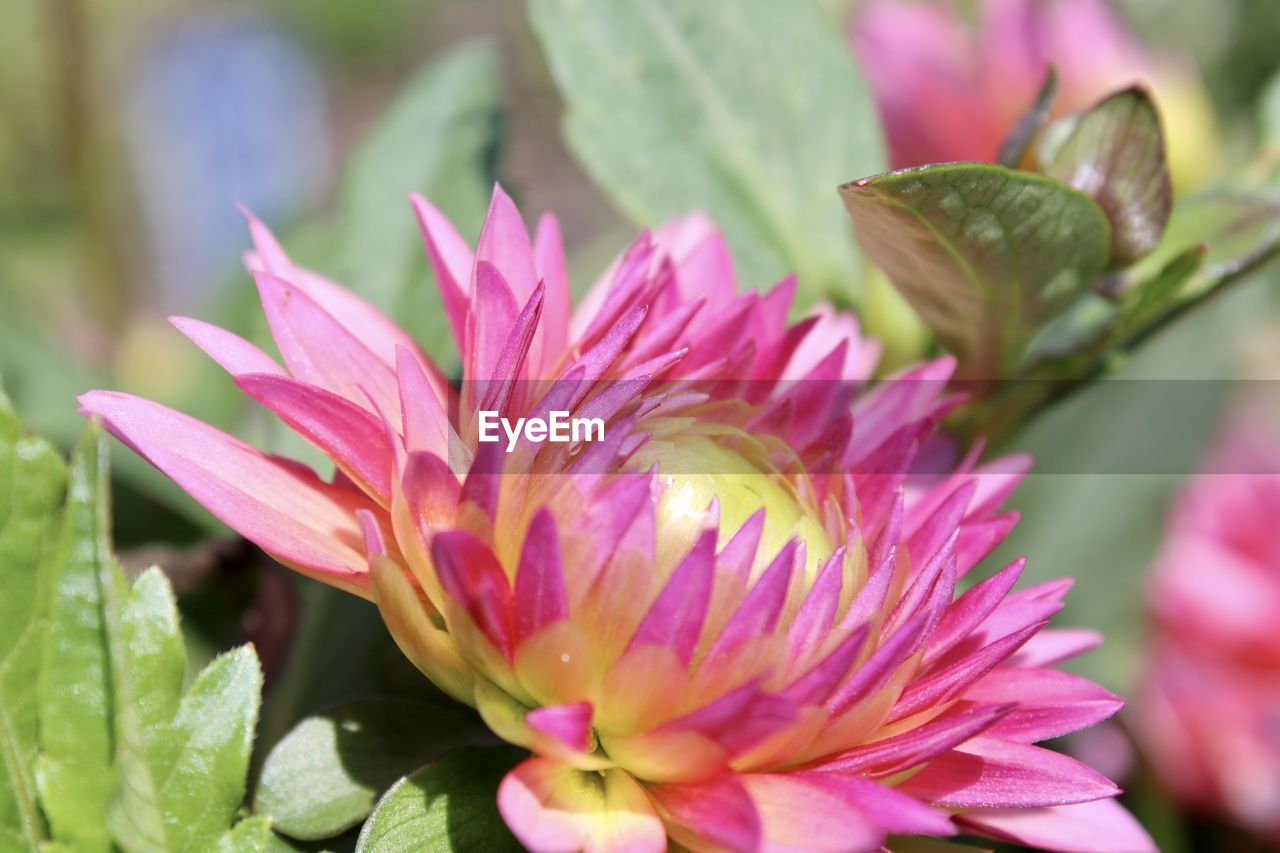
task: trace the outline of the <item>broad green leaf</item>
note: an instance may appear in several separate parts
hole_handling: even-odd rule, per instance
[[[68,477],[67,500],[57,545],[50,556],[50,598],[42,668],[38,679],[40,750],[36,771],[40,800],[54,839],[80,850],[109,850],[106,816],[113,789],[112,682],[104,616],[108,600],[123,583],[111,555],[108,489],[107,450],[98,428],[89,426],[72,454]]]
[[[1110,226],[1101,209],[1087,195],[1042,176],[992,164],[962,163],[908,169],[859,180],[840,188],[862,246],[870,259],[881,266],[945,346],[958,358],[960,377],[990,379],[1013,374],[1020,366],[1029,340],[1084,293],[1106,267],[1110,253]]]
[[[451,747],[481,743],[492,739],[484,725],[455,708],[398,701],[362,701],[302,720],[268,755],[254,798],[254,812],[269,818],[277,831],[302,840],[329,838],[359,823],[368,815],[378,797],[397,779],[434,759]]]
[[[250,816],[240,821],[219,838],[215,847],[216,853],[262,853],[270,848],[272,839],[271,825],[269,821],[257,816]]]
[[[476,237],[486,211],[493,180],[493,160],[499,128],[500,85],[498,63],[491,44],[470,43],[457,48],[416,72],[353,156],[343,177],[339,206],[337,273],[340,279],[407,326],[437,359],[449,356],[451,339],[437,292],[432,285],[419,232],[407,201],[410,192],[419,191],[437,205],[468,237]]]
[[[6,397],[0,391],[0,588],[0,725],[0,849],[23,849],[35,847],[46,837],[46,826],[38,805],[33,767],[38,747],[37,684],[42,657],[49,574],[46,552],[55,533],[66,480],[65,467],[59,454],[45,441],[24,435]]]
[[[1148,254],[1158,245],[1170,215],[1173,194],[1159,116],[1152,101],[1143,87],[1133,87],[1109,96],[1075,120],[1071,132],[1040,170],[1046,175],[1087,193],[1103,210],[1112,226],[1112,259],[1116,266],[1125,266]]]
[[[361,832],[357,846],[358,853],[392,853],[418,851],[464,851],[483,850],[489,853],[522,849],[507,829],[497,809],[496,792],[503,776],[520,760],[522,752],[506,747],[457,749],[395,784],[382,798]]]
[[[701,208],[725,231],[743,279],[760,287],[794,271],[807,301],[833,293],[854,300],[861,280],[857,251],[839,214],[834,188],[851,175],[870,174],[883,169],[884,157],[877,116],[846,42],[812,0],[739,0],[731,3],[696,0],[535,0],[529,4],[531,22],[567,107],[564,129],[569,145],[585,168],[627,215],[643,226],[654,226],[667,216]]]

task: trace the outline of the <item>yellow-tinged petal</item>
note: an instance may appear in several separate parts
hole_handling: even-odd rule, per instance
[[[401,567],[384,556],[374,556],[370,563],[373,596],[389,632],[405,655],[440,688],[458,700],[471,705],[475,703],[473,670],[460,656],[451,637],[432,623],[432,606],[407,580]]]
[[[616,769],[599,772],[578,770],[550,759],[536,758],[524,762],[509,773],[499,788],[498,805],[504,819],[522,844],[534,851],[583,851],[587,853],[646,853],[666,850],[666,831],[643,788],[626,772]]]

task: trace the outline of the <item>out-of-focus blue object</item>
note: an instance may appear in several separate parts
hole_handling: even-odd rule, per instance
[[[323,80],[319,70],[302,46],[278,27],[253,15],[205,14],[158,29],[137,54],[127,90],[127,144],[147,241],[150,279],[159,309],[189,311],[210,305],[247,243],[246,228],[235,206],[242,203],[273,225],[283,225],[327,190],[332,146]]]

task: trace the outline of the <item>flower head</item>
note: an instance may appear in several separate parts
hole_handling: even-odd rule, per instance
[[[155,404],[108,391],[85,394],[83,406],[217,515],[289,567],[374,600],[404,653],[442,689],[476,708],[495,733],[534,754],[508,774],[498,793],[500,811],[520,841],[533,850],[661,850],[669,838],[692,849],[878,849],[886,835],[983,833],[1060,850],[1148,849],[1146,835],[1113,800],[1116,787],[1084,765],[1033,744],[1109,717],[1121,702],[1091,683],[1050,666],[1097,643],[1091,633],[1043,630],[1070,584],[1048,583],[1012,592],[1023,564],[1016,562],[957,597],[956,585],[1007,533],[1015,517],[998,509],[1029,463],[1014,457],[976,466],[976,451],[939,476],[920,473],[924,458],[948,458],[934,428],[953,401],[943,390],[953,364],[945,358],[869,386],[877,351],[848,315],[825,309],[789,325],[792,280],[763,294],[738,292],[726,243],[701,216],[678,219],[638,238],[572,311],[557,222],[544,216],[531,240],[511,200],[497,189],[475,252],[427,201],[413,200],[449,323],[461,352],[462,382],[455,388],[402,332],[356,297],[290,262],[261,224],[251,222],[256,250],[249,260],[284,367],[241,338],[194,320],[174,321],[252,396],[335,461],[332,482]],[[561,411],[604,422],[604,436],[565,444],[534,440],[527,430],[511,444],[480,441],[481,411],[513,421]]]
[[[1151,86],[1162,114],[1171,169],[1177,186],[1192,187],[1209,175],[1216,145],[1211,107],[1192,69],[1175,58],[1149,55],[1103,0],[983,0],[975,32],[971,32],[952,7],[928,0],[874,0],[860,7],[851,29],[853,46],[872,87],[886,130],[894,168],[965,160],[992,161],[1019,118],[1030,108],[1051,64],[1059,78],[1053,114],[1064,115],[1083,111],[1112,92],[1138,82]]]
[[[1254,413],[1234,423],[1202,472],[1187,485],[1175,504],[1165,542],[1154,566],[1148,592],[1151,633],[1146,675],[1138,710],[1142,740],[1163,782],[1185,803],[1280,840],[1280,637],[1275,630],[1280,611],[1280,531],[1275,526],[1280,509],[1280,446],[1261,427],[1267,416]]]

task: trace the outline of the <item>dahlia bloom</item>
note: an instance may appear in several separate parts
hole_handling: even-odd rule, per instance
[[[1148,590],[1151,633],[1146,676],[1140,699],[1138,732],[1160,778],[1182,802],[1201,811],[1218,815],[1280,841],[1280,636],[1275,629],[1280,615],[1280,473],[1280,446],[1275,435],[1259,430],[1265,416],[1236,422],[1209,461],[1208,469],[1186,485],[1172,512],[1168,534],[1155,563]]]
[[[915,0],[872,0],[859,8],[850,30],[854,50],[871,85],[886,131],[894,168],[963,160],[992,161],[1019,118],[1030,108],[1051,63],[1059,76],[1054,116],[1080,112],[1115,91],[1141,81],[1152,89],[1165,125],[1167,154],[1176,185],[1191,188],[1208,176],[1216,146],[1212,110],[1192,68],[1172,57],[1149,55],[1103,0],[983,0],[975,32],[958,16],[952,4]]]
[[[231,373],[238,385],[334,461],[332,482],[151,402],[104,390],[83,395],[82,406],[231,526],[291,568],[375,601],[402,651],[438,686],[477,710],[496,734],[533,754],[508,774],[497,793],[501,812],[518,839],[532,850],[661,851],[671,841],[695,850],[876,850],[889,835],[949,836],[963,830],[1059,850],[1147,850],[1151,842],[1118,804],[1114,784],[1072,758],[1032,745],[1108,718],[1122,703],[1095,685],[1050,666],[1097,643],[1091,632],[1044,629],[1070,583],[1048,583],[1012,592],[1023,563],[1014,563],[957,597],[956,583],[1009,531],[1015,517],[998,509],[1028,467],[1021,457],[975,465],[975,452],[944,475],[921,476],[915,458],[945,452],[932,433],[953,400],[943,391],[953,363],[944,358],[867,388],[877,351],[850,316],[825,309],[789,326],[793,280],[764,293],[738,293],[729,254],[718,231],[694,215],[641,235],[572,311],[557,220],[544,216],[531,241],[513,203],[498,189],[474,252],[427,200],[413,201],[463,367],[455,388],[402,332],[355,296],[292,263],[261,224],[250,221],[256,249],[248,259],[284,367],[248,342],[193,319],[176,325]],[[509,420],[561,411],[605,421],[604,440],[555,443],[519,438],[514,448],[478,440],[481,411],[497,411]]]

